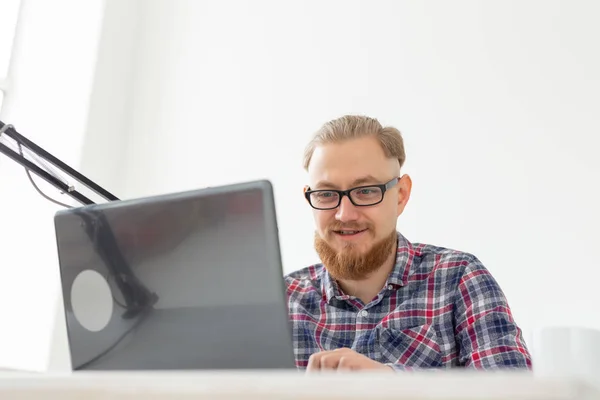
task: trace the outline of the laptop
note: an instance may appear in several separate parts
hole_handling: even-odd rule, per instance
[[[242,183],[131,200],[124,200],[63,210],[54,215],[62,289],[72,370],[85,370],[295,369],[291,329],[288,314],[280,251],[273,188],[268,180]]]

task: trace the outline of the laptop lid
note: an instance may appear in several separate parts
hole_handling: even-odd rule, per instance
[[[272,186],[268,181],[257,181],[165,195],[94,205],[59,211],[55,217],[55,223],[63,298],[72,366],[74,370],[238,369],[295,368],[280,252],[276,214]]]

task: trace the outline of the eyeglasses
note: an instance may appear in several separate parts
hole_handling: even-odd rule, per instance
[[[346,190],[310,190],[305,191],[305,196],[309,203],[314,209],[321,210],[329,210],[337,208],[340,204],[343,197],[347,195],[351,202],[355,206],[370,206],[378,204],[383,200],[385,192],[392,187],[400,180],[397,177],[383,184],[379,184],[357,187]]]

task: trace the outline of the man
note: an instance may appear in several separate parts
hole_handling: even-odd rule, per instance
[[[531,367],[530,356],[501,288],[479,260],[474,255],[430,245],[412,243],[396,230],[397,220],[405,208],[411,194],[411,177],[400,174],[405,158],[403,140],[399,130],[383,126],[375,119],[359,116],[345,116],[324,124],[306,148],[304,164],[310,182],[303,193],[312,208],[316,225],[315,248],[322,262],[287,275],[286,279],[290,316],[292,322],[297,367],[309,370],[381,370],[386,371],[458,367],[485,369]]]

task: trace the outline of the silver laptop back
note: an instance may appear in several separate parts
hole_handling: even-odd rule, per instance
[[[268,181],[257,181],[179,193],[82,207],[57,212],[55,222],[64,305],[73,370],[257,369],[295,368],[279,245],[277,222],[272,187]]]

